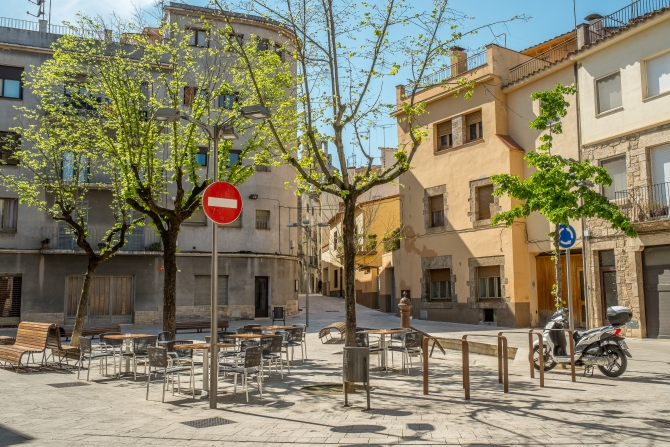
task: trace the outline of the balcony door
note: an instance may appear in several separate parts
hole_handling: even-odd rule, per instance
[[[659,146],[650,150],[651,160],[652,188],[653,201],[666,211],[667,216],[667,206],[670,205],[670,144]]]
[[[267,318],[268,316],[269,278],[267,277],[255,277],[255,318]]]

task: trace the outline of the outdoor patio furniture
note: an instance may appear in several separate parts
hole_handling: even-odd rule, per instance
[[[303,339],[304,329],[303,327],[294,327],[291,331],[292,335],[290,340],[287,345],[291,347],[291,362],[294,358],[294,348],[300,345],[302,362],[304,363],[305,360],[304,343]]]
[[[96,335],[98,336],[104,333],[108,333],[113,332],[119,333],[121,329],[119,324],[98,324],[94,325],[83,325],[81,336],[91,336],[93,339]],[[74,327],[73,325],[67,325],[59,328],[60,332],[60,336],[65,338],[66,342],[70,338],[71,338]]]
[[[113,359],[115,371],[116,376],[116,358],[117,354],[120,357],[123,344],[123,340],[106,338],[107,336],[112,335],[120,335],[120,332],[107,332],[99,335],[99,349],[106,348],[107,350],[111,349],[113,354]]]
[[[149,368],[147,376],[147,385],[146,400],[148,400],[149,392],[149,386],[152,372],[153,374],[163,374],[163,385],[162,402],[164,402],[166,384],[168,375],[178,374],[178,392],[180,392],[180,384],[179,373],[182,372],[190,371],[190,382],[192,393],[192,397],[195,398],[195,388],[194,381],[193,366],[173,366],[166,349],[158,347],[149,346],[146,348]],[[174,379],[172,379],[172,392],[174,396]]]
[[[211,329],[211,319],[185,319],[183,320],[176,320],[176,326],[175,333],[178,333],[179,331],[192,330],[196,330],[196,332],[201,333],[203,329]],[[226,319],[219,318],[217,321],[217,326],[219,332],[227,328],[230,322]]]
[[[0,336],[0,345],[13,345],[15,341],[15,339],[14,337],[6,336]]]
[[[275,331],[275,335],[278,335],[282,337],[282,345],[280,353],[280,357],[283,354],[285,357],[288,370],[290,373],[290,363],[288,349],[289,343],[292,339],[292,332],[288,330],[283,330],[279,331]]]
[[[370,353],[375,353],[379,354],[382,350],[378,345],[371,345],[369,339],[369,334],[364,332],[357,332],[355,339],[355,347],[365,347],[369,348]],[[378,354],[378,367],[382,368],[381,367],[381,359]]]
[[[47,339],[47,347],[51,352],[51,357],[55,362],[58,357],[57,364],[62,368],[62,362],[64,358],[69,367],[69,359],[75,360],[75,364],[80,361],[80,355],[81,355],[79,347],[64,345],[61,344],[60,329],[56,326],[55,328],[50,330]]]
[[[275,336],[269,337],[270,343],[266,350],[264,346],[263,355],[263,359],[268,361],[268,371],[270,371],[273,363],[275,364],[275,371],[278,371],[277,364],[279,365],[280,376],[283,380],[283,360],[281,355],[282,351],[283,337],[280,335],[273,335]]]
[[[138,362],[143,364],[145,367],[144,371],[146,374],[147,366],[149,362],[148,348],[157,346],[156,345],[157,336],[144,336],[140,337],[136,337],[131,339],[132,352],[123,352],[120,357],[132,359],[133,367],[133,375],[135,381],[136,379]]]
[[[404,334],[404,341],[402,346],[392,345],[387,348],[392,354],[392,367],[393,365],[393,352],[402,352],[402,367],[408,374],[412,364],[411,356],[417,354],[422,358],[423,353],[421,347],[422,337],[421,333],[412,331]],[[421,367],[423,370],[423,362],[421,362]]]
[[[335,342],[345,342],[345,337],[346,323],[342,322],[337,322],[331,324],[324,328],[320,330],[318,336],[320,340],[324,343]],[[334,338],[332,332],[333,331],[339,332],[339,338]]]
[[[234,375],[234,394],[236,394],[237,386],[237,376],[242,374],[242,384],[245,390],[247,403],[249,401],[248,392],[248,383],[249,375],[255,373],[258,385],[260,397],[262,400],[262,380],[261,376],[262,362],[262,354],[263,350],[262,346],[253,346],[246,349],[244,360],[244,364],[240,366],[224,365],[220,366],[220,370],[224,372],[224,374],[231,373]]]
[[[92,359],[99,359],[99,363],[100,371],[102,368],[102,361],[104,358],[105,364],[105,374],[107,374],[107,366],[108,368],[107,360],[110,356],[114,358],[114,354],[104,349],[100,351],[94,351],[90,338],[84,337],[79,337],[79,350],[80,354],[79,363],[78,374],[77,378],[79,379],[81,370],[84,360],[88,360],[87,369],[87,382],[90,378],[91,362]]]
[[[172,361],[173,365],[183,365],[185,364],[194,365],[193,356],[193,349],[189,348],[175,348],[175,345],[187,345],[195,343],[191,340],[172,340],[170,341],[166,341],[164,347],[168,350],[168,355]]]
[[[306,360],[307,358],[307,351],[306,336],[307,328],[305,324],[294,324],[293,327],[299,327],[303,328],[302,339],[302,343],[304,347],[304,354]]]
[[[239,328],[236,330],[237,334],[248,334],[253,333],[253,330],[250,328],[242,327],[244,328]]]
[[[284,307],[276,306],[277,307],[273,307],[272,322],[273,326],[275,323],[275,321],[279,321],[283,322],[284,325],[286,325],[286,320],[285,316]]]
[[[26,368],[31,356],[34,362],[34,354],[39,353],[43,353],[42,365],[46,359],[45,352],[50,331],[54,334],[57,330],[57,326],[53,324],[43,323],[19,322],[15,343],[12,345],[4,345],[0,346],[0,360],[5,366],[8,364],[17,370],[22,366]],[[22,364],[22,358],[26,354],[26,362]]]
[[[270,354],[270,352],[273,342],[273,338],[276,336],[265,336],[259,340],[259,344],[263,349],[263,355],[262,357],[264,361],[266,358],[266,354]],[[268,375],[270,372],[270,363],[268,360]],[[261,369],[261,373],[264,374],[264,365]]]
[[[173,334],[169,331],[162,331],[158,333],[157,339],[157,343],[159,347],[164,345],[169,341],[174,340],[174,338]]]

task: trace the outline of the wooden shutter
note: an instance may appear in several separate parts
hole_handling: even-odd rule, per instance
[[[466,116],[466,126],[480,122],[482,122],[482,114],[481,110],[480,110],[467,115]]]
[[[98,316],[109,315],[110,309],[109,301],[110,295],[111,277],[94,277],[90,288],[89,301],[89,315],[94,316]]]
[[[119,315],[124,316],[131,315],[132,309],[131,310],[132,296],[132,277],[128,276],[128,277],[113,277],[112,302],[112,315]]]
[[[437,133],[438,137],[444,136],[452,133],[452,121],[450,120],[445,122],[437,124]]]
[[[74,317],[76,316],[77,308],[83,285],[83,277],[79,276],[68,276],[67,299],[67,316]]]
[[[491,219],[492,215],[491,209],[491,205],[495,202],[492,194],[494,190],[494,185],[486,185],[477,188],[478,209],[478,213],[477,220]]]
[[[430,271],[430,277],[431,281],[450,281],[450,269],[435,269]]]
[[[0,278],[0,317],[20,317],[20,312],[22,281],[22,276],[5,276]]]
[[[194,305],[199,306],[209,306],[211,303],[211,275],[195,275],[195,284]],[[228,275],[219,275],[218,280],[218,305],[228,305]]]

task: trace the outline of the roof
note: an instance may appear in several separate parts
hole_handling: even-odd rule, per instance
[[[250,14],[240,13],[229,11],[222,11],[215,8],[190,5],[183,3],[170,2],[164,9],[171,9],[188,11],[211,15],[223,15],[238,19],[253,21],[282,28],[289,32],[293,35],[293,31],[292,31],[280,22],[264,17]]]
[[[513,138],[508,135],[506,135],[496,134],[496,135],[509,149],[522,151],[525,152],[525,151]]]
[[[576,34],[576,30],[572,30],[565,33],[536,44],[518,52],[530,56],[534,56],[543,52],[549,49],[557,44],[561,43],[568,39],[572,37]]]
[[[644,15],[631,20],[623,26],[620,27],[610,32],[596,41],[585,45],[577,50],[568,53],[562,58],[548,63],[543,67],[527,75],[513,81],[503,86],[503,88],[517,84],[524,80],[546,71],[570,59],[574,56],[584,52],[602,43],[620,35],[624,32],[650,20],[651,19],[670,11],[670,7],[665,6]]]

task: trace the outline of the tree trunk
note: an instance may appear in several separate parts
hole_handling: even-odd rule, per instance
[[[346,341],[346,346],[349,347],[355,346],[356,320],[355,279],[355,261],[356,255],[355,224],[355,210],[356,198],[349,194],[344,201],[345,207],[342,225],[342,233],[344,257],[344,268],[342,281],[344,285],[345,301]]]
[[[173,227],[170,222],[167,230],[162,237],[164,253],[163,257],[164,269],[163,304],[163,331],[168,331],[175,335],[176,332],[176,287],[177,265],[176,256],[178,231],[173,231],[173,228],[178,228],[178,226]]]
[[[559,224],[555,225],[553,240],[554,250],[555,265],[556,287],[556,306],[557,310],[563,308],[562,293],[562,278],[563,274],[560,255],[560,243]]]
[[[70,346],[79,347],[79,337],[81,336],[86,315],[88,300],[89,302],[90,288],[98,263],[97,260],[89,259],[87,270],[84,280],[83,286],[79,300],[75,319],[75,323],[71,338]]]

